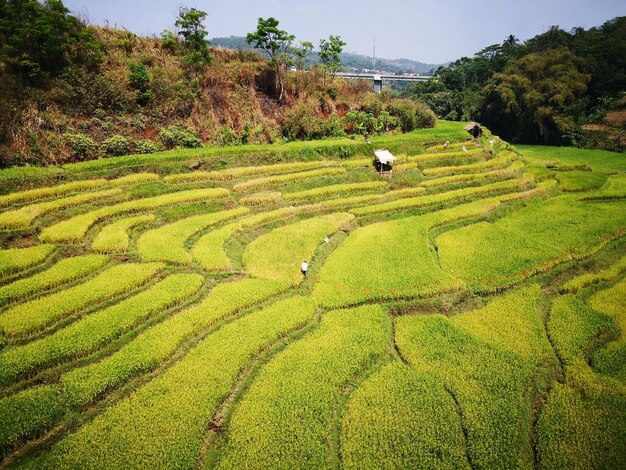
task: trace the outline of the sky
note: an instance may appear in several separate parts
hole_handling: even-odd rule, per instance
[[[310,41],[317,45],[320,39],[339,34],[347,44],[344,51],[372,55],[375,36],[376,56],[390,59],[405,58],[436,64],[452,61],[464,56],[471,56],[479,50],[491,44],[500,43],[511,33],[523,41],[547,30],[550,26],[557,25],[567,31],[578,26],[586,28],[602,25],[606,20],[626,15],[626,0],[620,0],[340,0],[81,0],[65,0],[66,6],[92,24],[123,27],[139,35],[159,34],[163,29],[172,29],[179,7],[186,6],[198,8],[208,13],[205,25],[210,37],[241,36],[255,30],[258,18],[273,16],[279,20],[281,28],[296,36],[296,41]]]

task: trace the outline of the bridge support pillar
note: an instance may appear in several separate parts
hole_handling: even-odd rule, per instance
[[[377,93],[381,93],[382,91],[383,82],[382,79],[381,75],[374,75],[373,79],[374,83],[374,92]]]

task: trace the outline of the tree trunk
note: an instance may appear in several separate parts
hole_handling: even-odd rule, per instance
[[[275,84],[276,91],[278,94],[278,103],[281,104],[283,103],[284,89],[284,83],[283,64],[278,62],[277,62],[275,71],[276,75]]]

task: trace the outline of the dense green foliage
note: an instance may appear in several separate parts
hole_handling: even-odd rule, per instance
[[[102,59],[102,49],[100,44],[89,30],[79,19],[69,14],[69,10],[58,0],[47,0],[40,2],[33,0],[7,0],[0,3],[0,60],[9,66],[10,71],[15,73],[23,79],[36,84],[42,84],[46,79],[56,76],[67,66],[75,64],[90,67],[97,67]]]
[[[447,119],[478,120],[486,124],[495,133],[515,142],[560,144],[565,143],[581,146],[594,146],[623,151],[624,140],[610,133],[605,134],[603,139],[594,139],[589,133],[585,133],[582,126],[589,123],[601,123],[607,112],[616,106],[626,90],[626,17],[618,17],[588,31],[580,27],[567,32],[555,26],[521,44],[515,36],[509,36],[503,43],[489,46],[476,53],[472,58],[464,57],[445,67],[440,67],[436,73],[438,79],[411,85],[405,94],[427,103],[439,117]]]

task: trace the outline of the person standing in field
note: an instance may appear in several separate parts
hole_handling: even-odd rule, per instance
[[[304,277],[306,277],[308,269],[308,264],[306,260],[301,264],[301,271]]]

